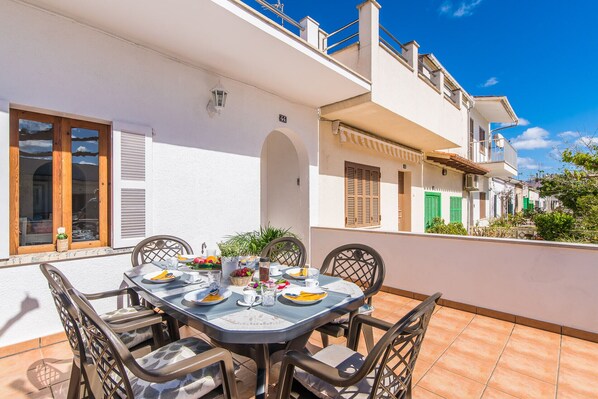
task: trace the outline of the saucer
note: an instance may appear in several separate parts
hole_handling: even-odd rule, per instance
[[[283,274],[279,269],[278,273],[271,273],[269,274],[271,278],[272,277],[278,277],[283,275]]]
[[[261,299],[255,302],[251,305],[247,303],[245,303],[243,299],[240,299],[236,301],[239,306],[250,307],[250,306],[253,307],[261,304]]]

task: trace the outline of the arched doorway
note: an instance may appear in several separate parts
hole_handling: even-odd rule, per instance
[[[267,137],[262,147],[261,160],[261,222],[263,226],[269,224],[275,227],[289,228],[295,233],[299,235],[303,242],[307,245],[309,241],[309,170],[306,150],[299,138],[294,132],[283,129],[271,132]]]

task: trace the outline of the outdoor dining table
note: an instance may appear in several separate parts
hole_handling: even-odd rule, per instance
[[[356,311],[364,302],[363,291],[355,284],[336,277],[321,275],[318,284],[329,294],[322,300],[312,305],[298,305],[279,295],[274,306],[268,307],[259,305],[251,307],[237,305],[237,300],[241,300],[244,287],[228,285],[233,294],[223,302],[209,306],[198,306],[183,299],[186,293],[199,289],[197,285],[187,284],[180,279],[164,284],[154,284],[143,279],[143,275],[160,270],[155,264],[145,264],[124,272],[124,282],[138,293],[141,298],[158,307],[170,316],[183,323],[204,333],[219,345],[239,354],[253,358],[257,365],[256,399],[262,399],[267,397],[270,362],[270,355],[276,350],[304,349],[313,330],[347,313]],[[285,273],[283,277],[288,279],[292,286],[304,286],[303,281],[293,279]],[[223,277],[223,285],[227,285],[227,277]]]

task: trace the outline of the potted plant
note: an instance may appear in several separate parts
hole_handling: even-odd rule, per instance
[[[66,234],[66,230],[64,227],[60,227],[57,229],[56,242],[56,248],[57,252],[66,252],[68,249],[68,235]]]
[[[239,262],[239,257],[242,253],[243,249],[237,242],[226,241],[226,242],[217,243],[221,253],[222,272],[224,276],[228,275],[238,268]]]

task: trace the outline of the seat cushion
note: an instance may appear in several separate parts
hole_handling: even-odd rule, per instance
[[[126,332],[117,334],[125,345],[126,347],[130,349],[140,344],[153,338],[153,332],[150,326]],[[147,308],[139,305],[136,306],[126,307],[105,313],[100,316],[103,320],[109,323],[114,320],[115,316],[120,316],[128,314],[133,314],[140,311],[147,311]]]
[[[127,370],[128,375],[132,390],[136,398],[180,399],[185,398],[198,398],[208,393],[222,384],[222,377],[219,365],[215,364],[181,378],[164,383],[152,383],[140,379]],[[165,366],[200,354],[212,348],[208,343],[192,336],[166,345],[136,360],[141,366],[149,371],[159,369]]]
[[[316,396],[326,399],[338,398],[357,399],[367,399],[371,392],[373,385],[376,372],[372,372],[357,385],[346,387],[336,387],[308,373],[301,369],[297,368],[295,372],[295,379]],[[364,362],[364,357],[360,354],[344,346],[338,345],[330,345],[317,353],[312,357],[324,363],[348,373],[352,373],[359,369]]]

